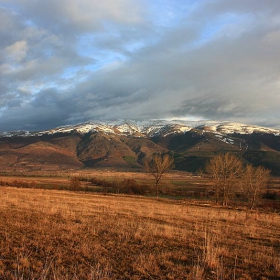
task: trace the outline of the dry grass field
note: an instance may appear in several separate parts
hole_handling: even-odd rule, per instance
[[[207,205],[198,205],[167,200],[157,200],[143,197],[114,195],[101,195],[90,193],[50,190],[11,188],[1,186],[0,191],[0,279],[263,279],[280,279],[280,216],[276,213],[248,212],[244,210],[228,209]]]

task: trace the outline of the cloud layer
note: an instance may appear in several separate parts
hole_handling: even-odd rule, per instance
[[[260,0],[236,1],[220,0],[207,1],[179,0],[152,1],[144,0],[59,0],[0,0],[0,132],[19,129],[38,130],[95,119],[109,119],[130,118],[137,119],[160,118],[172,118],[226,120],[272,126],[279,126],[280,82],[279,78],[280,64],[280,2],[273,0]]]

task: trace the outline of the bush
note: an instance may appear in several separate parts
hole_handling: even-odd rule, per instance
[[[95,185],[102,186],[106,192],[111,191],[116,193],[131,194],[137,194],[142,195],[146,193],[150,190],[149,186],[141,184],[138,184],[136,180],[134,179],[125,179],[121,182],[117,181],[110,182],[105,180],[101,180],[97,178],[91,178],[91,183]]]
[[[273,200],[277,200],[277,193],[275,192],[268,192],[264,194],[263,197],[265,199]]]
[[[149,186],[147,185],[136,183],[138,182],[134,179],[124,179],[124,180],[120,182],[120,191],[121,193],[130,194],[134,194],[143,195],[149,192],[150,190]]]
[[[80,181],[78,177],[72,177],[70,180],[70,190],[72,190],[76,191],[81,189],[81,185]]]

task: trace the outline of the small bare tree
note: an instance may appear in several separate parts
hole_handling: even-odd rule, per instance
[[[154,154],[151,160],[144,163],[144,169],[154,177],[155,183],[156,196],[158,200],[159,190],[159,184],[162,177],[165,172],[169,169],[173,168],[174,162],[173,158],[170,155],[166,154],[165,155],[159,154]]]
[[[217,204],[220,196],[221,196],[223,201],[223,206],[227,205],[230,197],[237,189],[238,180],[241,176],[242,170],[242,163],[240,159],[234,155],[229,153],[220,154],[212,158],[206,166],[206,172],[210,174],[211,178],[214,188],[216,200]]]
[[[249,204],[249,207],[251,211],[259,199],[261,194],[262,189],[263,189],[267,186],[269,179],[270,171],[262,166],[255,168],[251,165],[247,165],[243,173],[242,180],[241,189],[242,187],[242,193],[245,199]]]

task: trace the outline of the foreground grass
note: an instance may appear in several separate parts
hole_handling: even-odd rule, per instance
[[[280,218],[278,214],[252,212],[203,206],[182,204],[169,201],[158,201],[146,198],[126,196],[107,196],[61,191],[0,187],[0,279],[263,279],[280,279]]]

